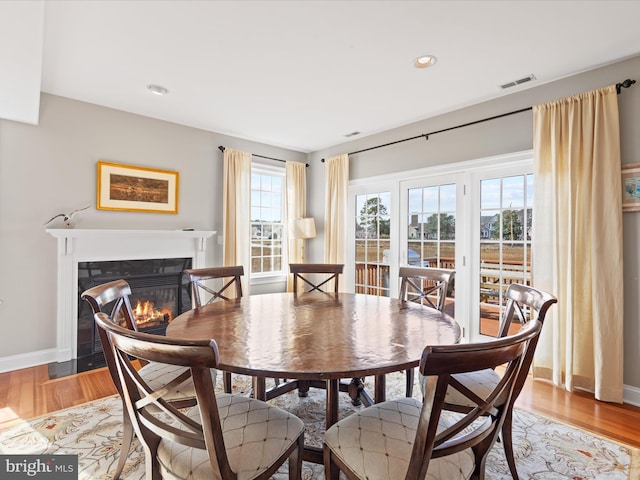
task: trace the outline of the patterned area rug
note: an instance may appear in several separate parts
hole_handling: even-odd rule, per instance
[[[521,480],[588,480],[635,480],[640,478],[640,450],[620,444],[532,413],[516,410],[514,414],[514,447]],[[118,460],[121,435],[121,402],[116,395],[60,411],[12,426],[0,432],[0,454],[79,454],[80,480],[109,480]],[[299,398],[294,391],[275,399],[271,402],[290,411],[304,420],[307,427],[305,435],[307,443],[321,445],[324,420],[324,391],[311,389],[309,397]],[[487,463],[486,478],[490,480],[511,479],[501,445],[497,444],[491,452]],[[144,480],[144,453],[136,441],[121,479],[126,480]],[[387,376],[387,399],[403,397],[405,376],[399,373]],[[303,479],[324,479],[322,466],[305,463],[303,469]],[[250,384],[249,377],[233,375],[234,393],[246,394]],[[361,408],[352,406],[347,394],[341,394],[340,416],[344,417]],[[287,480],[286,467],[273,478],[279,480]],[[368,391],[373,391],[373,385],[367,384]]]

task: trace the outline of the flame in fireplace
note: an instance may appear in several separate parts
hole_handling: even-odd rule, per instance
[[[147,324],[161,322],[172,322],[172,311],[169,309],[156,309],[153,303],[149,301],[145,301],[137,300],[136,306],[133,309],[133,313],[136,324],[139,327],[143,327]]]

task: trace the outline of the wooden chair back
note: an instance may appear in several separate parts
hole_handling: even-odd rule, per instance
[[[337,294],[339,285],[339,275],[343,273],[344,264],[331,264],[317,263],[313,264],[305,263],[306,264],[289,263],[290,271],[293,275],[293,292],[298,293],[298,278],[302,281],[304,286],[303,289],[310,287],[307,292],[316,291],[325,292],[322,288],[332,280],[334,285],[333,291]],[[330,275],[319,282],[313,282],[307,274],[327,274]]]
[[[218,472],[222,479],[236,479],[239,475],[232,468],[226,448],[222,422],[223,414],[219,407],[213,379],[210,372],[218,367],[219,355],[215,340],[191,340],[177,339],[127,330],[111,322],[103,312],[95,316],[96,325],[107,334],[115,360],[126,407],[138,437],[145,447],[145,457],[146,479],[161,479],[161,470],[158,458],[160,442],[164,440],[183,446],[205,451],[211,466],[211,478],[216,478]],[[181,367],[181,373],[154,386],[142,377],[132,362],[131,358],[139,358],[150,362]],[[300,421],[300,431],[298,439],[293,439],[291,444],[264,473],[254,477],[262,479],[270,478],[280,465],[289,457],[293,470],[289,478],[298,478],[302,461],[303,429]],[[196,411],[187,411],[171,401],[170,393],[185,381],[185,371],[193,383],[197,400]],[[237,396],[244,403],[258,401]],[[236,396],[226,395],[223,403]],[[190,471],[187,467],[184,479],[190,476]],[[167,453],[174,458],[181,454]],[[264,408],[272,408],[260,401]],[[255,413],[253,421],[260,421]],[[168,446],[170,453],[175,447]],[[229,405],[226,410],[234,410]],[[266,424],[262,430],[268,431]],[[198,463],[198,469],[204,468]]]
[[[131,289],[128,283],[124,280],[117,280],[95,286],[85,291],[81,294],[81,298],[89,303],[94,315],[103,311],[102,309],[113,302],[114,302],[108,317],[114,321],[120,319],[128,330],[137,330],[134,317],[129,298],[131,294]],[[122,395],[120,385],[114,359],[106,333],[103,329],[98,328],[98,333],[101,345],[110,374],[118,391]]]
[[[184,270],[184,274],[188,276],[191,283],[192,301],[192,305],[194,308],[211,303],[218,299],[230,300],[232,298],[241,298],[243,294],[242,289],[241,278],[244,274],[244,269],[241,264],[240,266],[209,267],[210,268],[190,269]],[[222,288],[213,288],[207,281],[216,279],[224,279]],[[231,297],[231,286],[235,287],[235,295]],[[204,300],[206,294],[211,296],[205,303]]]
[[[425,478],[429,463],[432,458],[443,457],[472,447],[476,458],[475,465],[477,478],[483,478],[481,474],[489,451],[498,438],[522,367],[528,344],[540,335],[541,322],[533,321],[526,324],[518,334],[486,342],[425,347],[418,371],[427,378],[424,400],[409,465],[409,473],[406,478]],[[436,431],[445,405],[445,395],[448,387],[461,388],[454,375],[492,368],[505,364],[505,372],[499,383],[481,395],[466,390],[465,394],[476,407],[451,421],[445,431]]]
[[[187,341],[126,330],[112,323],[104,313],[98,313],[95,317],[96,324],[108,335],[119,375],[119,382],[124,393],[126,406],[138,438],[153,451],[162,438],[169,438],[173,441],[182,444],[210,450],[210,457],[217,460],[223,478],[235,478],[235,474],[231,471],[223,440],[214,386],[209,370],[218,366],[218,349],[214,340]],[[131,360],[131,356],[155,362],[188,367],[195,388],[197,400],[202,418],[202,425],[197,425],[178,409],[163,398],[166,393],[186,379],[180,376],[169,381],[159,389],[152,388],[139,374]],[[147,478],[160,478],[158,462],[153,460],[152,465],[147,465]],[[157,415],[160,411],[165,415]]]
[[[455,270],[433,268],[427,267],[400,267],[399,272],[399,276],[401,280],[399,298],[405,301],[410,301],[428,305],[441,311],[444,309],[446,297],[451,295],[455,274]]]
[[[503,338],[509,335],[510,330],[515,321],[523,325],[534,320],[538,321],[541,325],[545,322],[546,315],[550,307],[557,302],[556,297],[548,293],[530,286],[514,283],[508,286],[508,288],[505,294],[507,301],[501,320],[499,329],[498,338]],[[528,345],[524,360],[523,367],[515,388],[514,399],[518,396],[523,387],[533,360],[539,337],[535,337]]]
[[[534,321],[526,325],[515,335],[480,343],[427,346],[421,356],[419,371],[427,380],[423,402],[410,398],[397,399],[372,405],[337,422],[326,431],[324,439],[324,458],[326,478],[338,478],[341,470],[348,479],[365,478],[372,471],[368,461],[374,459],[382,478],[395,478],[409,480],[422,480],[426,478],[466,478],[483,479],[488,454],[499,436],[522,364],[527,344],[540,333],[541,323]],[[505,374],[496,384],[489,385],[477,394],[467,389],[463,393],[474,406],[460,415],[443,415],[447,388],[461,388],[457,376],[494,368],[504,364]],[[427,472],[432,461],[434,465],[428,477]],[[393,459],[408,459],[408,464]]]

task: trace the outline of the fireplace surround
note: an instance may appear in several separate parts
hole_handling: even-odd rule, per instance
[[[57,239],[57,295],[56,324],[57,328],[56,355],[56,362],[76,361],[78,354],[78,295],[79,282],[78,265],[88,262],[100,262],[134,260],[171,259],[190,259],[192,268],[201,268],[205,266],[207,243],[207,239],[215,234],[215,231],[181,230],[116,230],[94,229],[48,229],[45,231]]]

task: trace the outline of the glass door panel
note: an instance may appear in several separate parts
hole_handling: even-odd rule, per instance
[[[355,292],[374,295],[389,296],[389,261],[391,226],[391,192],[376,192],[357,195],[355,201],[355,226]]]
[[[407,190],[407,258],[406,263],[410,266],[455,269],[456,221],[456,199],[457,191],[456,184],[446,184],[414,187]],[[446,311],[453,316],[455,303],[454,296],[454,287],[452,284],[446,303]]]
[[[479,280],[478,285],[480,302],[479,307],[480,333],[484,335],[496,336],[499,328],[499,321],[506,303],[504,295],[510,283],[531,284],[531,249],[533,190],[533,174],[503,177],[480,180],[480,230],[479,234],[480,250]],[[518,329],[519,325],[512,325],[513,332]]]

